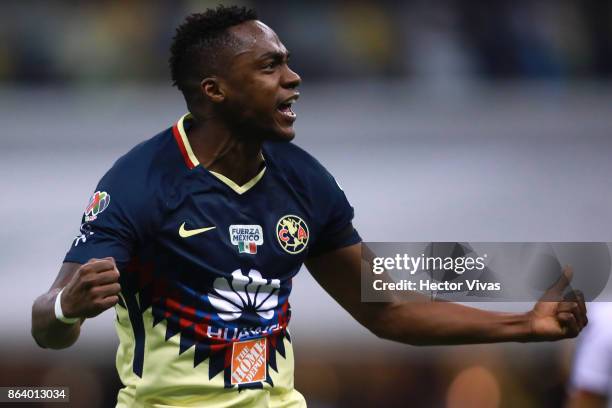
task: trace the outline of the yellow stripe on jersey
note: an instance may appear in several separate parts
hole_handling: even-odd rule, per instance
[[[266,168],[263,168],[256,176],[243,185],[241,186],[225,176],[216,172],[208,171],[224,183],[238,194],[243,194],[255,185],[263,176],[265,172]]]
[[[238,194],[243,194],[255,185],[263,176],[266,170],[264,167],[256,176],[243,185],[241,186],[234,182],[234,181],[219,173],[211,171],[209,172],[212,174]],[[200,163],[194,153],[187,137],[184,125],[184,121],[192,118],[192,114],[188,112],[179,119],[177,123],[177,128],[179,133],[188,157],[193,167],[197,167]]]
[[[192,163],[193,167],[199,166],[199,162],[192,149],[188,140],[184,127],[184,120],[192,117],[191,113],[185,113],[179,120],[177,124],[177,128],[181,137],[184,146],[189,159]]]

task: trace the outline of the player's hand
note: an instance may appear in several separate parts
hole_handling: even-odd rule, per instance
[[[116,267],[114,259],[109,257],[101,259],[92,259],[80,266],[64,289],[61,299],[61,304],[63,312],[66,317],[75,317],[88,318],[96,316],[116,304],[119,299],[118,295],[121,289],[119,282],[119,272]]]
[[[538,340],[542,341],[576,337],[580,332],[588,323],[587,312],[583,294],[579,291],[573,290],[564,295],[564,293],[569,286],[572,276],[572,268],[566,265],[560,278],[552,287],[548,289],[534,307],[529,313],[533,340]]]

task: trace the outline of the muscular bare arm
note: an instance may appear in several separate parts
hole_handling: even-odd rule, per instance
[[[448,302],[432,302],[428,298],[415,294],[416,299],[411,301],[401,301],[393,299],[386,303],[367,303],[361,301],[360,284],[361,280],[362,244],[357,244],[307,260],[306,265],[313,276],[324,289],[346,310],[358,321],[379,337],[415,345],[458,344],[483,343],[511,341],[531,341],[554,340],[569,337],[575,337],[587,323],[585,303],[579,294],[577,301],[539,301],[531,311],[524,313],[506,313],[486,311]],[[569,281],[563,277],[551,291],[562,293]]]
[[[36,299],[32,307],[32,335],[40,347],[58,349],[69,347],[78,339],[80,332],[80,326],[85,319],[96,316],[117,303],[120,290],[119,279],[119,273],[112,258],[93,259],[82,265],[75,263],[64,263],[50,289]],[[80,322],[73,324],[66,324],[56,319],[54,308],[56,297],[63,287],[61,302],[63,312],[66,317],[80,317]]]

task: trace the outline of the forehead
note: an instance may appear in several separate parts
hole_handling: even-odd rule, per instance
[[[287,51],[275,32],[271,28],[259,21],[249,21],[230,28],[229,31],[237,41],[232,57],[239,58],[244,57],[257,58],[267,53],[274,52],[286,53]]]

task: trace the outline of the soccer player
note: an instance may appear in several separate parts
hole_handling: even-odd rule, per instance
[[[612,328],[610,324],[612,320],[612,303],[594,303],[590,310],[590,326],[585,330],[578,343],[571,380],[571,393],[568,408],[599,408],[612,407]]]
[[[291,106],[299,98],[300,77],[288,67],[289,53],[273,30],[258,20],[254,12],[245,8],[222,7],[189,16],[178,29],[171,48],[170,67],[174,83],[184,95],[188,111],[174,125],[129,151],[103,176],[85,210],[80,229],[51,288],[33,303],[32,334],[41,347],[66,348],[77,340],[82,322],[114,306],[120,344],[115,362],[124,387],[119,392],[117,406],[252,406],[305,407],[304,397],[294,389],[291,337],[288,327],[291,311],[288,301],[293,278],[304,264],[328,293],[358,321],[380,337],[411,344],[455,344],[508,341],[552,340],[576,336],[587,322],[583,301],[539,302],[532,311],[522,314],[491,313],[451,303],[361,303],[360,294],[361,239],[352,224],[353,211],[340,187],[320,163],[292,143],[296,115]],[[560,292],[568,284],[564,276],[553,290]]]

